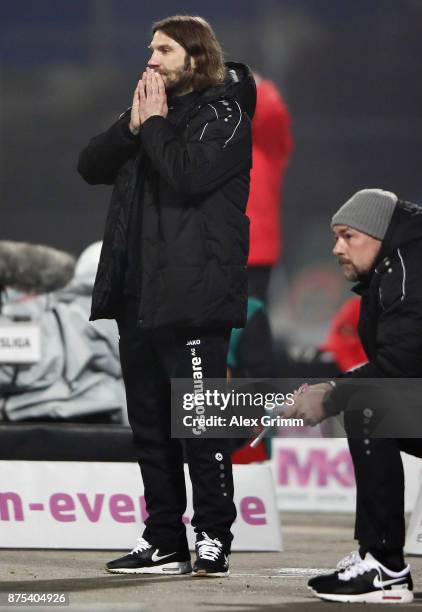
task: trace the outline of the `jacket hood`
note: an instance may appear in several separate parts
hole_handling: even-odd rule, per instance
[[[201,100],[205,102],[210,102],[225,97],[237,99],[243,111],[247,113],[251,120],[254,116],[256,105],[256,84],[251,70],[246,64],[235,62],[226,62],[227,76],[224,84],[206,89],[201,96]]]
[[[398,200],[392,217],[385,236],[377,259],[377,263],[400,247],[415,240],[422,239],[422,207],[416,204],[402,200]]]
[[[386,256],[390,256],[396,249],[416,240],[422,240],[422,207],[417,204],[398,199],[397,203],[385,236],[382,242],[380,251],[375,261],[371,272],[361,277],[358,284],[351,289],[356,293],[361,294],[369,284],[376,269]]]

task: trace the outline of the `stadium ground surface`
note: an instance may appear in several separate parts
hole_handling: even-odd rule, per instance
[[[102,567],[106,561],[117,556],[116,552],[37,550],[2,550],[0,554],[0,592],[4,602],[6,592],[65,592],[69,594],[70,606],[58,609],[88,611],[120,611],[159,612],[164,611],[183,612],[245,612],[287,610],[292,612],[349,609],[351,605],[322,602],[312,596],[306,585],[307,579],[318,570],[333,567],[340,558],[355,548],[353,537],[353,516],[349,514],[282,513],[281,517],[284,551],[280,553],[234,553],[231,557],[231,576],[224,579],[201,579],[188,576],[156,577],[145,575],[128,576],[107,574]],[[413,604],[399,606],[400,609],[422,610],[422,557],[409,557],[415,584],[415,600]],[[381,605],[352,604],[352,612],[380,609]],[[51,608],[18,606],[19,611]],[[3,603],[0,607],[1,611],[14,609]]]

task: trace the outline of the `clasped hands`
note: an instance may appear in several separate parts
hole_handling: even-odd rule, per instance
[[[294,404],[283,412],[283,418],[291,418],[302,419],[305,425],[315,426],[322,421],[328,416],[325,411],[323,404],[324,397],[328,391],[332,390],[331,383],[320,383],[310,386],[304,385],[294,393]]]
[[[163,77],[160,74],[147,67],[138,83],[134,92],[129,128],[133,135],[138,134],[141,126],[146,120],[152,116],[156,115],[166,118],[168,113],[167,98]]]

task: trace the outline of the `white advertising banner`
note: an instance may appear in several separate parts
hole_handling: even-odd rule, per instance
[[[409,524],[406,535],[405,548],[406,554],[418,555],[422,555],[422,488],[419,484],[419,490],[417,494],[417,498],[414,509],[410,518]]]
[[[340,438],[277,438],[273,440],[272,466],[276,490],[278,509],[283,510],[350,512],[355,512],[355,482],[353,465],[346,439]],[[402,453],[406,483],[405,492],[405,511],[413,511],[421,477],[422,460]]]
[[[8,548],[132,549],[142,530],[142,523],[147,516],[139,467],[134,463],[0,461],[0,547]],[[235,499],[238,515],[232,530],[234,535],[233,550],[256,550],[277,551],[282,549],[279,515],[277,510],[271,468],[267,465],[234,465]],[[194,535],[190,523],[193,512],[190,480],[186,469],[188,504],[184,521],[187,526],[189,543],[193,549]]]

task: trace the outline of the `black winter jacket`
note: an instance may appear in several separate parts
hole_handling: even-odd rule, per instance
[[[422,208],[414,204],[398,200],[397,204],[372,272],[352,289],[362,297],[359,327],[359,334],[369,362],[347,374],[347,378],[422,378],[422,278],[421,274],[422,256]],[[349,396],[356,388],[351,379],[349,386],[345,380],[336,387],[325,404],[329,413],[336,413],[345,407]]]
[[[134,137],[128,129],[130,109],[107,131],[92,139],[80,155],[78,170],[89,184],[114,184],[104,235],[103,246],[93,293],[91,319],[119,317],[127,262],[128,225],[132,206],[139,206],[141,234],[139,238],[139,326],[147,330],[165,326],[184,326],[216,328],[242,327],[246,319],[247,297],[247,263],[249,239],[249,221],[245,213],[249,190],[249,176],[251,165],[251,119],[255,111],[256,89],[251,72],[243,64],[227,63],[228,77],[224,85],[206,89],[193,99],[181,125],[175,126],[167,119],[157,116],[150,117],[142,126],[139,136]]]

